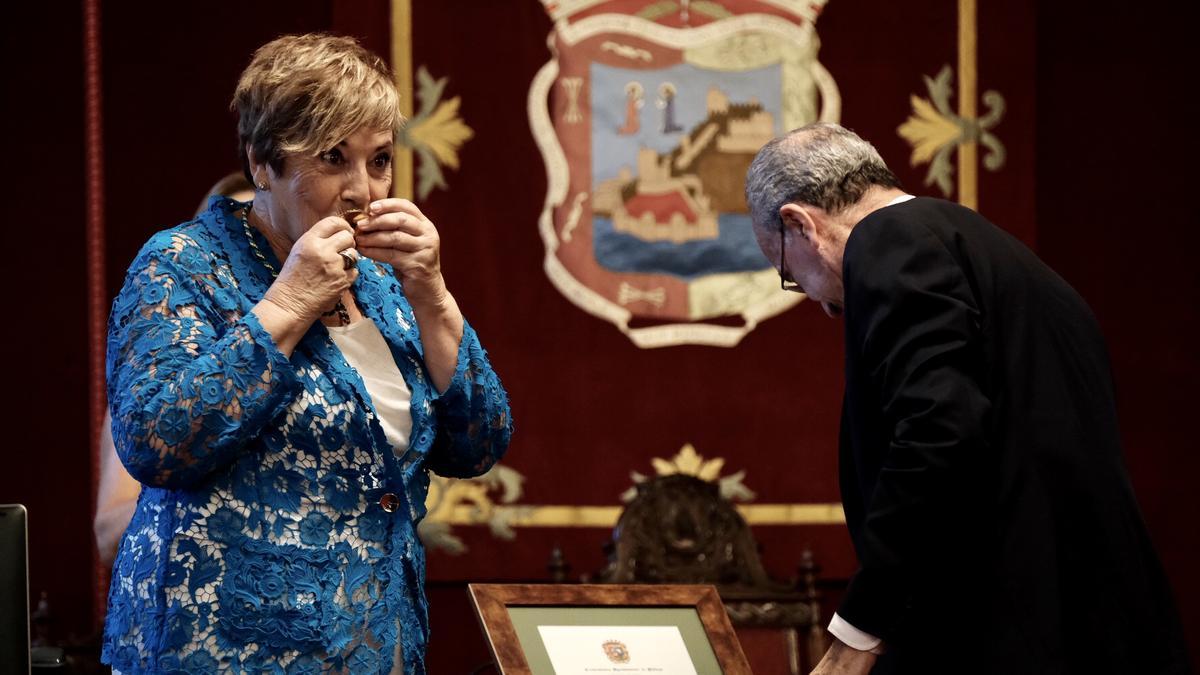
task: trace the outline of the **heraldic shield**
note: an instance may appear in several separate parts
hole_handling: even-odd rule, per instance
[[[774,136],[807,123],[840,119],[840,100],[836,84],[817,59],[816,19],[825,2],[818,0],[731,0],[695,2],[680,0],[542,0],[555,25],[548,42],[554,57],[536,74],[529,93],[529,121],[547,167],[548,190],[539,226],[546,249],[544,267],[552,283],[579,308],[611,322],[643,349],[688,343],[733,347],[762,320],[786,310],[804,297],[780,290],[777,273],[755,242],[744,194],[745,173],[756,152]]]
[[[616,663],[629,663],[631,659],[627,648],[625,644],[616,640],[607,640],[602,645],[606,655],[611,662]]]

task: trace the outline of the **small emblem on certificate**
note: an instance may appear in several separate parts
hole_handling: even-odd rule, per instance
[[[624,664],[630,662],[630,656],[627,648],[625,644],[617,640],[609,640],[603,643],[603,650],[611,662]]]
[[[603,673],[654,673],[678,675],[696,675],[697,671],[690,656],[679,628],[674,626],[591,626],[539,625],[538,630],[556,675],[589,675]]]

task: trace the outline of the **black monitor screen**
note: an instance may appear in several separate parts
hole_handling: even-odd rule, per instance
[[[26,509],[20,505],[0,505],[0,674],[19,673],[28,673],[30,656],[27,563]]]

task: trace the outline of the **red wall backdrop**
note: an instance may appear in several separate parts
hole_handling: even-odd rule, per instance
[[[696,347],[638,350],[618,330],[574,307],[552,287],[542,271],[543,246],[535,228],[545,191],[544,169],[526,122],[526,95],[532,76],[550,56],[544,44],[551,23],[535,0],[414,2],[413,63],[449,80],[445,96],[462,96],[461,115],[476,135],[461,148],[462,168],[420,205],[443,232],[446,278],[491,354],[512,397],[518,431],[507,463],[527,477],[523,504],[613,505],[635,471],[648,473],[650,457],[669,457],[689,441],[704,455],[725,457],[726,473],[744,469],[760,503],[837,502],[835,449],[841,390],[841,328],[807,303],[762,324],[735,349]],[[981,172],[980,211],[1030,243],[1089,299],[1109,337],[1121,400],[1122,425],[1131,474],[1185,618],[1194,656],[1200,653],[1200,554],[1189,535],[1197,509],[1187,494],[1200,466],[1187,418],[1195,409],[1200,279],[1188,256],[1197,245],[1197,215],[1182,200],[1193,180],[1195,106],[1178,80],[1185,49],[1181,8],[1129,16],[1117,2],[980,3],[979,90],[998,89],[1009,106],[996,132],[1007,148],[1007,165],[998,173]],[[85,320],[82,17],[79,7],[25,2],[3,28],[10,136],[18,147],[5,166],[12,223],[35,218],[26,203],[49,207],[46,222],[7,229],[11,251],[37,251],[5,266],[12,292],[6,343],[17,357],[7,417],[13,469],[0,474],[0,502],[24,502],[31,511],[31,591],[49,590],[62,635],[87,635],[93,628]],[[355,34],[386,57],[389,25],[387,1],[276,0],[252,3],[106,3],[102,13],[108,294],[115,292],[136,249],[151,232],[189,217],[204,189],[237,165],[228,97],[253,48],[281,33],[324,29]],[[908,167],[909,148],[894,130],[910,114],[909,95],[927,96],[920,78],[956,61],[956,24],[953,0],[832,0],[818,22],[822,60],[842,94],[843,122],[873,141],[915,194],[937,194],[922,185],[926,166]],[[472,553],[431,556],[434,672],[459,672],[476,663],[482,646],[459,585],[463,580],[543,578],[550,547],[560,543],[577,574],[601,567],[601,529],[523,529],[513,543],[496,540],[482,528],[457,528]],[[833,578],[854,570],[848,539],[839,525],[756,528],[770,572],[788,578],[807,544]]]
[[[1194,257],[1200,246],[1200,216],[1190,198],[1195,194],[1200,146],[1193,126],[1200,117],[1200,103],[1186,85],[1195,56],[1195,41],[1181,8],[1156,4],[1134,10],[1121,3],[1109,1],[1091,4],[1045,2],[1038,9],[1037,152],[1039,253],[1089,300],[1105,332],[1114,368],[1125,455],[1143,513],[1174,589],[1190,643],[1193,667],[1200,665],[1200,543],[1195,535],[1197,518],[1196,482],[1200,472],[1200,446],[1192,423],[1196,418],[1200,372],[1200,269]]]

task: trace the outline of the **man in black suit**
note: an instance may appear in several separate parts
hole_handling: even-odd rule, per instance
[[[801,128],[764,146],[748,171],[746,191],[758,243],[770,260],[778,261],[783,287],[805,293],[831,316],[845,314],[846,376],[839,462],[844,509],[860,565],[829,628],[836,641],[813,673],[1107,673],[1184,673],[1189,669],[1171,593],[1147,536],[1122,460],[1108,357],[1097,322],[1080,296],[1021,243],[967,208],[946,201],[906,196],[872,145],[840,126],[819,124]]]

